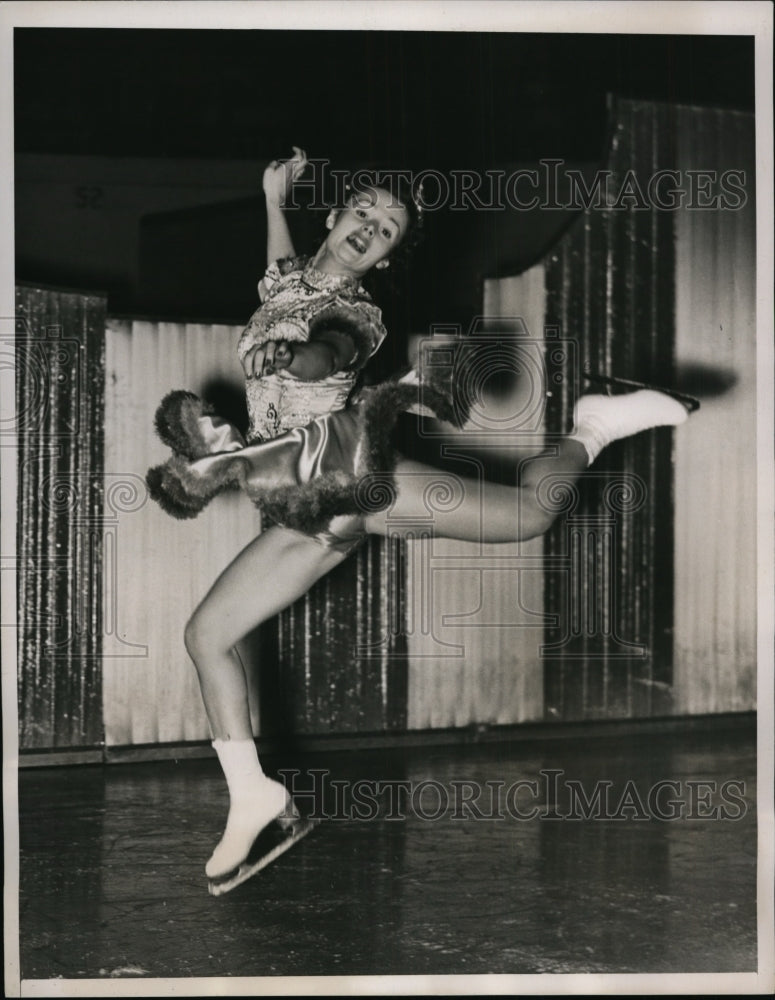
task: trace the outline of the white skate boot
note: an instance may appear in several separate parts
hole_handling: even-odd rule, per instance
[[[619,396],[585,395],[580,397],[574,409],[574,430],[569,437],[583,444],[588,453],[591,464],[605,447],[614,441],[660,426],[678,426],[687,420],[689,411],[685,405],[672,396],[656,390],[645,389]]]
[[[276,820],[279,826],[287,828],[298,818],[298,814],[284,785],[267,777],[261,768],[253,740],[215,740],[213,744],[225,773],[230,795],[230,806],[225,832],[205,867],[205,875],[212,880],[220,879],[237,869],[245,860],[258,836],[265,827]]]

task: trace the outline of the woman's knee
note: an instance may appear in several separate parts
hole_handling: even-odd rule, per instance
[[[197,655],[200,651],[202,631],[196,611],[185,624],[184,631],[184,643],[187,651],[192,658],[196,661]]]
[[[220,635],[218,630],[213,622],[208,622],[208,616],[205,609],[199,607],[192,615],[186,624],[184,630],[184,644],[189,654],[195,663],[207,660],[209,654],[226,652],[229,647],[224,645],[225,641]]]

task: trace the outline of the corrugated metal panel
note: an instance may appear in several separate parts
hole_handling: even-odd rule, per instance
[[[284,731],[293,733],[370,732],[405,729],[407,717],[406,658],[402,548],[398,541],[374,538],[318,583],[310,592],[279,617],[278,667],[284,702],[281,721]]]
[[[196,675],[182,641],[185,622],[222,569],[261,530],[259,513],[239,495],[223,495],[192,521],[175,521],[148,498],[144,480],[146,469],[169,455],[153,428],[153,416],[160,399],[173,388],[184,388],[211,397],[242,399],[242,379],[235,348],[239,329],[221,326],[110,320],[106,337],[105,470],[105,564],[104,706],[106,743],[112,745],[200,740],[210,737]],[[255,650],[247,655],[254,719],[259,719]]]
[[[21,749],[98,745],[102,740],[101,684],[101,551],[103,384],[105,304],[104,297],[22,287],[17,289],[16,355],[18,454],[18,531],[17,546],[19,629],[18,658],[19,696],[19,744]]]
[[[547,715],[554,718],[569,719],[660,714],[670,709],[672,585],[671,431],[661,430],[620,442],[606,450],[580,482],[566,514],[546,537],[546,556],[556,567],[547,570],[546,610],[557,616],[557,627],[548,631],[545,655]],[[560,433],[571,427],[573,401],[580,388],[580,375],[583,370],[669,384],[673,377],[673,216],[669,212],[621,207],[633,203],[630,198],[585,211],[546,261],[547,321],[577,343],[578,357],[560,391],[553,396],[549,410],[549,428]],[[615,130],[609,168],[614,199],[625,185],[629,170],[642,182],[662,167],[674,167],[674,126],[670,108],[623,101],[614,108]]]
[[[543,670],[539,654],[544,625],[543,606],[542,539],[536,539],[520,544],[481,545],[447,540],[407,542],[407,549],[408,715],[409,728],[461,727],[472,724],[509,724],[543,717]],[[510,395],[500,400],[488,399],[486,407],[460,434],[449,438],[450,446],[466,455],[500,457],[515,472],[518,459],[541,449],[543,418],[543,386],[518,379]],[[485,283],[484,311],[496,351],[501,340],[515,351],[515,370],[540,371],[543,360],[542,336],[545,306],[543,268],[535,268],[523,276]],[[540,412],[524,406],[528,390]],[[524,324],[517,339],[517,316]],[[538,433],[527,436],[528,426]],[[537,362],[534,369],[526,361]]]
[[[750,115],[713,109],[681,108],[676,111],[678,158],[685,180],[689,169],[714,173],[716,179],[706,188],[718,195],[726,171],[739,171],[748,201],[736,208],[684,209],[676,217],[676,301],[677,357],[679,365],[706,366],[706,377],[713,382],[735,382],[726,393],[705,400],[701,410],[681,432],[676,441],[676,533],[675,658],[676,710],[693,713],[748,710],[756,706],[756,522],[757,500],[756,419],[756,274],[754,117]]]

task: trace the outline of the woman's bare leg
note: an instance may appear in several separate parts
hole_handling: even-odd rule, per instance
[[[341,562],[344,556],[301,534],[273,526],[260,535],[243,550],[222,573],[193,614],[186,628],[185,644],[197,670],[206,712],[215,739],[252,739],[247,683],[243,667],[234,649],[235,644],[256,627],[274,616],[305,594],[315,582]]]
[[[522,463],[518,482],[513,486],[456,476],[407,459],[400,460],[395,468],[396,500],[390,509],[366,516],[366,530],[379,534],[409,534],[425,529],[439,537],[484,542],[522,541],[546,533],[558,514],[541,498],[561,484],[573,485],[579,476],[611,442],[657,426],[675,426],[686,420],[688,413],[683,404],[666,394],[652,390],[642,390],[622,396],[610,397],[595,395],[581,396],[574,410],[574,432],[541,454]],[[542,480],[547,491],[541,490]]]
[[[273,820],[292,821],[295,811],[284,786],[263,774],[253,738],[249,712],[247,678],[234,646],[242,637],[305,594],[318,579],[343,560],[344,556],[301,534],[275,527],[267,530],[242,551],[223,572],[194,613],[186,629],[185,643],[198,671],[201,691],[214,739],[213,746],[221,763],[229,790],[230,805],[225,831],[204,870],[210,879],[220,879],[243,863],[260,831]]]
[[[379,534],[410,534],[427,527],[435,536],[478,542],[510,542],[526,540],[546,532],[557,514],[540,503],[538,485],[546,475],[559,476],[562,481],[572,485],[590,462],[585,448],[576,440],[564,439],[553,449],[525,461],[519,485],[511,486],[448,473],[409,459],[400,459],[395,468],[396,500],[390,509],[366,516],[365,521],[368,532]]]

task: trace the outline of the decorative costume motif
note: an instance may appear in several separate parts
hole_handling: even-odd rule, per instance
[[[270,265],[258,287],[264,301],[250,319],[238,343],[238,355],[241,362],[249,350],[270,341],[308,342],[317,330],[330,326],[333,317],[354,342],[355,353],[348,367],[320,380],[303,381],[284,370],[268,376],[247,380],[246,393],[250,422],[248,441],[266,440],[295,427],[304,426],[316,417],[343,409],[355,384],[358,372],[381,345],[387,332],[381,322],[381,312],[372,302],[357,280],[347,276],[332,275],[317,270],[304,258],[289,258]]]
[[[177,390],[163,399],[155,418],[156,431],[174,453],[167,463],[149,470],[146,479],[152,497],[169,513],[178,518],[194,518],[219,492],[240,487],[271,521],[316,537],[323,544],[348,552],[364,539],[363,515],[390,507],[396,492],[392,476],[396,459],[390,438],[400,413],[409,411],[431,415],[459,426],[466,420],[453,389],[454,360],[432,369],[432,382],[412,371],[402,379],[364,389],[356,402],[349,399],[358,371],[379,346],[385,334],[380,312],[354,280],[298,268],[297,262],[285,262],[267,270],[266,300],[244,330],[238,349],[241,359],[250,348],[270,340],[308,340],[321,326],[348,333],[355,346],[355,357],[347,370],[315,382],[273,376],[247,380],[251,422],[248,439],[193,394]],[[267,418],[272,405],[276,423]],[[455,355],[446,344],[445,358]]]

